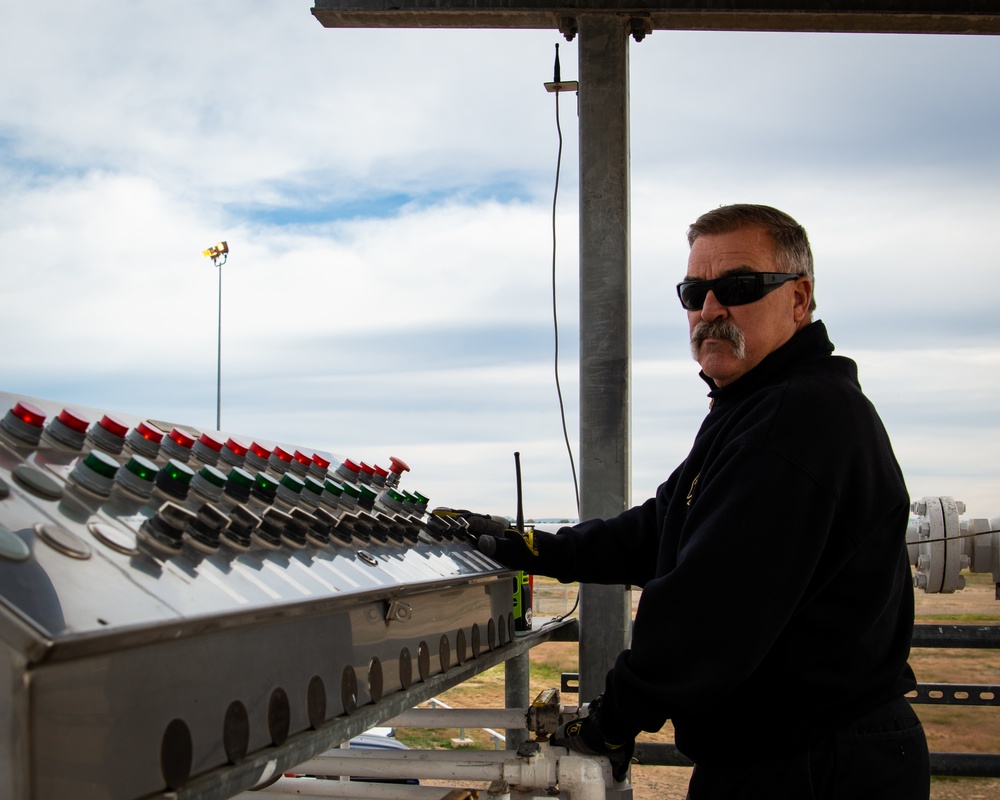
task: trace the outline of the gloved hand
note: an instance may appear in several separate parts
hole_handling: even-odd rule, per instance
[[[506,518],[477,513],[463,509],[455,509],[447,507],[438,507],[433,510],[429,519],[440,518],[449,518],[454,521],[458,521],[460,525],[460,534],[474,543],[478,541],[480,535],[487,534],[495,536],[500,535],[509,527],[509,522]]]
[[[501,535],[486,534],[479,536],[477,546],[480,551],[504,565],[519,570],[523,570],[532,573],[536,572],[538,551],[534,543],[534,531],[527,531],[523,537],[516,529],[508,529]]]
[[[636,743],[634,738],[618,743],[608,741],[601,727],[600,718],[603,695],[590,702],[587,718],[573,720],[560,726],[550,738],[549,742],[553,746],[563,747],[587,755],[607,755],[611,763],[613,777],[619,782],[625,781]]]

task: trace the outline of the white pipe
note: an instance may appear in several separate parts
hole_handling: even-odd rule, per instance
[[[606,800],[606,789],[612,786],[609,763],[605,758],[587,758],[574,755],[566,755],[558,759],[559,788],[569,795],[572,800]]]
[[[380,724],[391,727],[444,728],[481,728],[526,729],[528,709],[495,709],[491,708],[465,709],[430,708],[415,708],[404,712],[398,716]]]
[[[396,751],[333,750],[294,767],[297,774],[318,775],[349,775],[358,777],[406,779],[406,778],[491,781],[503,776],[503,764],[509,761],[516,762],[519,757],[514,751],[420,751],[416,750]]]
[[[553,748],[547,743],[540,743],[538,752],[533,756],[519,759],[504,764],[503,777],[511,786],[515,786],[521,789],[528,788],[546,788],[556,786],[558,782],[558,768],[557,764],[559,756],[568,752],[563,748]]]
[[[574,800],[604,800],[606,789],[614,787],[607,757],[584,757],[570,753],[564,748],[553,748],[547,743],[541,743],[536,754],[524,758],[513,751],[407,751],[333,750],[299,765],[294,769],[297,774],[330,776],[347,775],[358,777],[385,779],[404,779],[409,778],[466,781],[494,781],[501,778],[518,790],[547,789],[557,786]],[[330,781],[315,781],[320,785],[351,786],[342,782]]]

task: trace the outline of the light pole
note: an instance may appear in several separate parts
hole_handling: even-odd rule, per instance
[[[216,429],[221,431],[221,325],[222,303],[222,265],[226,263],[229,250],[227,242],[223,241],[203,251],[203,255],[211,258],[218,271],[219,288],[218,293],[218,324],[217,367],[217,406]]]

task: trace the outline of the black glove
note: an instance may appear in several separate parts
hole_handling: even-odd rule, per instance
[[[500,536],[486,534],[479,536],[477,544],[480,551],[504,565],[517,570],[523,570],[533,574],[537,571],[538,559],[538,552],[534,543],[534,532],[527,532],[524,537],[515,529],[509,529]]]
[[[476,513],[465,509],[456,509],[445,507],[437,507],[431,514],[429,518],[430,523],[441,518],[448,518],[454,523],[459,535],[476,543],[482,534],[501,535],[511,525],[506,518]],[[450,528],[453,533],[455,528]]]
[[[588,714],[586,718],[574,720],[560,726],[550,738],[550,745],[566,748],[587,755],[603,755],[608,757],[611,763],[612,773],[616,781],[621,782],[625,780],[635,748],[635,738],[620,743],[608,742],[600,723],[601,707],[604,696],[600,696],[590,703]]]

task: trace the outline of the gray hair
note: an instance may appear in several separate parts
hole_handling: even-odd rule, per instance
[[[805,229],[795,220],[784,212],[765,205],[743,204],[731,204],[714,209],[700,216],[689,228],[687,236],[690,246],[702,235],[718,235],[731,233],[744,228],[757,227],[764,229],[775,245],[776,267],[778,271],[806,276],[815,288],[813,256]],[[809,308],[810,313],[817,308],[814,295]]]

